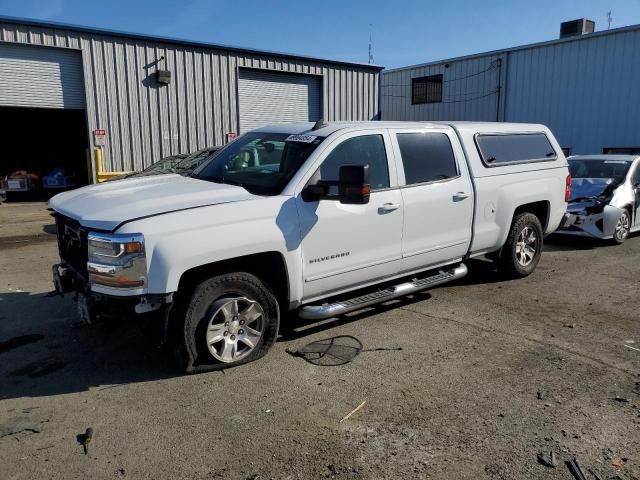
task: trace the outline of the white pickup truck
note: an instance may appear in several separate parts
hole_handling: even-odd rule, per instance
[[[162,339],[172,346],[178,360],[187,373],[241,364],[262,357],[275,342],[284,312],[295,312],[304,319],[328,318],[460,278],[467,273],[464,259],[490,254],[510,277],[530,275],[539,261],[544,237],[563,223],[571,187],[566,160],[551,132],[543,125],[457,122],[429,123],[379,122],[329,123],[321,122],[270,126],[248,132],[205,161],[191,176],[169,175],[135,178],[90,186],[55,196],[49,204],[56,218],[61,263],[53,267],[54,283],[60,293],[76,291],[81,316],[87,321],[132,315],[161,327]]]

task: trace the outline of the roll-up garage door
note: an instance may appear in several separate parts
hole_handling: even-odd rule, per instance
[[[81,57],[79,52],[60,48],[40,47],[4,43],[0,43],[0,106],[75,109],[85,109],[85,101]]]
[[[238,90],[239,96],[240,132],[242,133],[268,124],[313,121],[319,120],[321,115],[321,96],[320,79],[316,77],[298,74],[279,73],[240,69]]]

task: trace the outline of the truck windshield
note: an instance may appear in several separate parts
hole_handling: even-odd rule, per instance
[[[569,169],[572,178],[611,179],[618,183],[623,182],[632,163],[630,160],[616,160],[594,159],[568,159]]]
[[[276,195],[280,193],[295,173],[322,141],[325,137],[317,137],[310,135],[292,135],[280,133],[258,132],[250,132],[243,135],[206,160],[202,165],[195,170],[192,177],[204,180],[241,186],[252,193],[263,195]]]

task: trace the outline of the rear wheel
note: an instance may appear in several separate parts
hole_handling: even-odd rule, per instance
[[[273,295],[257,277],[248,273],[239,272],[213,277],[202,282],[195,288],[185,312],[184,320],[175,349],[178,362],[188,372],[194,372],[214,370],[240,365],[260,358],[265,355],[276,339],[279,325],[279,310],[277,301]]]
[[[509,276],[513,278],[521,278],[529,275],[534,271],[540,259],[543,245],[543,231],[540,221],[537,216],[530,213],[523,213],[516,216],[513,221],[509,234],[500,254],[499,263],[503,271]]]
[[[630,216],[628,212],[624,211],[621,215],[617,222],[613,235],[613,239],[615,243],[620,245],[626,240],[630,233],[631,223]]]

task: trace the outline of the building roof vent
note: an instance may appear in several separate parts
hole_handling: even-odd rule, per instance
[[[595,29],[595,22],[591,20],[585,19],[584,18],[575,20],[563,22],[560,27],[560,38],[564,38],[568,37],[579,36],[591,33],[593,33]]]

